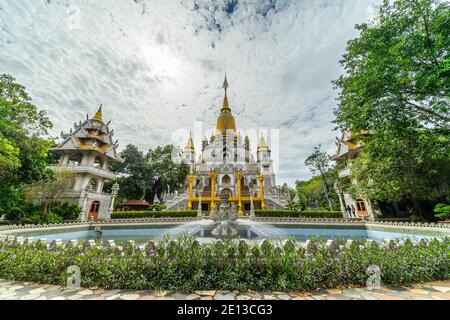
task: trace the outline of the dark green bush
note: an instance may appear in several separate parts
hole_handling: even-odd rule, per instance
[[[49,250],[45,248],[38,249],[30,244],[17,247],[7,246],[0,242],[0,278],[5,279],[41,282],[65,286],[67,277],[67,268],[72,265],[77,265],[81,271],[81,285],[85,287],[97,286],[109,289],[140,289],[186,290],[205,289],[243,290],[314,290],[318,288],[329,288],[351,286],[364,286],[368,277],[367,268],[373,265],[380,267],[382,284],[398,286],[430,281],[450,279],[450,239],[443,242],[434,241],[429,244],[422,243],[415,247],[411,245],[401,246],[394,250],[368,246],[361,250],[358,246],[344,247],[337,253],[321,246],[314,255],[305,254],[305,250],[293,241],[283,249],[275,249],[273,241],[262,245],[233,241],[227,241],[219,245],[215,243],[200,245],[194,239],[183,237],[176,241],[164,239],[150,248],[132,247],[125,250],[124,255],[101,248],[84,249],[79,248]]]
[[[24,216],[24,211],[19,207],[13,207],[5,213],[5,219],[7,220],[16,221],[20,221]]]
[[[197,211],[190,211],[186,210],[184,211],[117,211],[113,212],[111,218],[114,219],[125,219],[146,218],[150,218],[173,217],[193,217],[197,216]]]
[[[63,217],[60,216],[52,213],[50,213],[43,216],[41,221],[48,224],[52,224],[61,223],[64,221]]]
[[[342,212],[338,211],[302,211],[280,210],[255,210],[256,217],[291,217],[302,218],[300,217],[307,218],[342,218]]]
[[[74,220],[78,218],[81,211],[81,208],[74,204],[66,202],[63,203],[55,206],[50,210],[52,214],[53,214],[57,215],[61,217],[65,220]]]
[[[436,214],[435,216],[440,219],[445,220],[450,219],[450,206],[449,204],[445,204],[441,203],[435,206],[434,211]]]
[[[22,222],[20,223],[24,225],[29,224],[33,224],[33,220],[31,218],[25,217],[23,218],[21,218],[20,222]]]

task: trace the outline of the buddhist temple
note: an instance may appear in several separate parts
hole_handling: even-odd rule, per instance
[[[248,215],[252,204],[255,210],[276,209],[283,209],[289,199],[289,194],[280,194],[277,189],[270,147],[263,136],[260,136],[255,159],[253,154],[248,136],[242,137],[237,129],[235,119],[232,113],[227,94],[229,85],[226,76],[223,85],[224,93],[223,102],[216,122],[215,131],[209,138],[204,137],[201,146],[201,150],[196,150],[191,134],[187,139],[183,152],[183,161],[191,168],[186,183],[186,189],[182,194],[176,193],[166,194],[165,200],[168,210],[197,210],[207,213],[220,201],[221,195],[227,194],[231,203],[235,205],[240,216]]]

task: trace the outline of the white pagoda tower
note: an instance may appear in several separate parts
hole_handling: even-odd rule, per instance
[[[109,164],[116,162],[124,162],[119,156],[117,150],[119,141],[113,142],[114,131],[109,129],[109,123],[103,123],[102,106],[100,106],[95,116],[91,118],[87,115],[85,122],[75,123],[73,128],[67,133],[61,132],[62,143],[56,147],[50,149],[51,152],[60,155],[59,163],[54,169],[65,169],[73,173],[74,177],[74,182],[73,189],[66,191],[59,201],[75,203],[82,208],[82,212],[79,218],[82,220],[93,219],[106,219],[110,218],[113,207],[114,200],[117,190],[113,190],[113,194],[103,192],[104,181],[116,179],[116,174],[109,170]]]

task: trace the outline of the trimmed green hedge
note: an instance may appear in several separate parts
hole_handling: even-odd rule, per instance
[[[342,211],[302,211],[280,210],[255,210],[256,217],[284,217],[307,218],[342,218]]]
[[[277,217],[320,218],[342,218],[342,213],[339,211],[301,211],[279,210],[256,210],[255,213],[257,217]],[[193,217],[197,216],[197,210],[188,210],[178,211],[172,210],[174,211],[117,211],[112,213],[112,219],[123,219],[146,218],[176,217]]]
[[[193,217],[197,216],[197,211],[189,210],[183,211],[119,211],[113,212],[111,218],[114,219],[124,219],[145,218],[151,218],[174,217]]]

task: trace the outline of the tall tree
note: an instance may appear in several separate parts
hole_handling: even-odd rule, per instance
[[[346,73],[334,83],[339,90],[339,107],[336,111],[337,123],[345,130],[350,126],[354,131],[379,129],[399,118],[413,119],[420,125],[447,129],[450,122],[449,108],[450,86],[450,11],[448,2],[437,0],[396,0],[392,5],[389,0],[384,0],[375,23],[355,26],[361,32],[359,37],[350,41],[341,62]]]
[[[330,169],[330,158],[326,152],[321,151],[321,145],[315,147],[313,152],[305,161],[305,165],[310,169],[313,174],[319,174],[322,180],[325,194],[330,210],[333,210],[333,207],[330,196],[330,186],[326,176],[326,172]]]
[[[39,205],[43,213],[46,214],[53,205],[55,205],[62,194],[73,186],[74,180],[73,174],[71,172],[61,169],[60,168],[51,179],[41,180],[33,182],[24,186],[23,189],[24,195],[24,199],[28,202],[34,202]]]
[[[427,200],[443,199],[449,201],[450,161],[450,8],[448,1],[432,0],[398,0],[391,2],[386,0],[381,7],[374,23],[358,25],[360,36],[349,42],[346,53],[341,61],[346,73],[334,82],[338,91],[338,107],[335,111],[337,123],[341,129],[352,131],[357,140],[363,144],[363,151],[353,164],[353,176],[359,183],[353,187],[353,192],[370,196],[374,199],[389,200],[398,200],[404,198]],[[368,130],[371,136],[357,134],[363,130]]]
[[[47,168],[48,150],[52,142],[46,139],[48,132],[52,125],[46,115],[45,111],[39,111],[37,107],[31,103],[31,99],[26,91],[25,87],[17,83],[11,75],[2,74],[0,77],[0,209],[6,210],[18,204],[21,193],[20,190],[20,185],[47,178],[52,175],[51,171]]]
[[[158,147],[145,153],[141,151],[135,146],[131,144],[126,146],[121,153],[124,163],[115,164],[112,169],[122,175],[118,182],[121,186],[120,191],[120,196],[130,199],[146,199],[151,204],[156,194],[160,200],[163,193],[169,190],[176,190],[180,188],[184,182],[189,171],[188,165],[182,164],[178,164],[172,160],[173,145],[169,145],[162,147]]]

